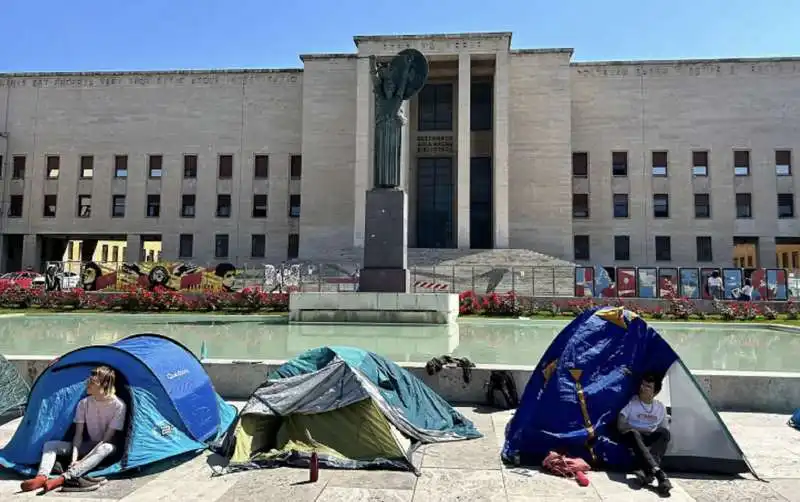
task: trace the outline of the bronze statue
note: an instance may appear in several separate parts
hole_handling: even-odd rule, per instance
[[[424,55],[415,49],[406,49],[397,54],[389,63],[377,63],[376,58],[371,55],[370,60],[375,97],[375,108],[374,179],[374,188],[397,188],[400,184],[401,131],[403,126],[408,122],[402,110],[403,102],[410,99],[420,91],[426,82],[428,74],[428,63]]]

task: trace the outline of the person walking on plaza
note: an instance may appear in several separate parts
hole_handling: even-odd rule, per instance
[[[712,299],[717,300],[722,299],[724,294],[723,281],[720,275],[719,271],[714,270],[707,280],[707,290]]]

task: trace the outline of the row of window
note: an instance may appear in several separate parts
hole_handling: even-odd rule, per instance
[[[146,165],[148,177],[152,179],[162,178],[164,172],[163,165],[165,156],[158,154],[148,155]],[[234,156],[229,154],[222,154],[217,157],[218,171],[217,175],[218,179],[229,179],[233,178],[234,162]],[[254,179],[269,179],[269,155],[257,153],[254,157]],[[198,175],[198,162],[199,156],[195,154],[185,154],[183,158],[183,179],[195,179]],[[91,155],[84,155],[80,157],[78,168],[81,179],[93,179],[95,170],[95,157]],[[56,155],[47,155],[45,159],[46,179],[54,180],[59,178],[61,169],[61,157]],[[26,173],[26,155],[13,155],[11,165],[11,179],[24,180]],[[114,178],[127,178],[129,170],[129,159],[127,155],[114,155]],[[298,155],[290,155],[290,178],[294,180],[301,180],[302,168],[302,157]],[[3,159],[0,155],[0,179],[3,174]]]
[[[214,257],[217,259],[226,259],[230,257],[230,238],[228,234],[216,234],[214,237]],[[178,257],[182,259],[192,258],[194,255],[194,234],[179,234],[179,242]],[[250,258],[265,258],[267,243],[265,234],[251,234],[251,241]],[[287,254],[287,259],[293,259],[298,257],[299,251],[299,234],[293,233],[289,234]]]
[[[777,217],[780,219],[795,218],[794,193],[778,193],[777,198]],[[736,218],[743,219],[753,218],[752,201],[752,193],[736,193],[735,198]],[[694,218],[703,219],[711,218],[711,207],[710,194],[706,193],[694,194]],[[572,201],[572,210],[573,218],[582,219],[590,217],[589,202],[589,194],[573,194]],[[628,194],[612,194],[613,218],[630,218],[630,202]],[[653,194],[653,218],[670,218],[670,209],[669,194]]]
[[[733,151],[733,172],[735,176],[749,176],[751,171],[751,151],[738,149]],[[782,149],[774,151],[774,163],[776,176],[792,176],[792,154],[791,150]],[[611,161],[612,177],[627,177],[629,169],[628,151],[611,151]],[[651,176],[662,177],[667,177],[669,160],[667,151],[651,151]],[[709,175],[709,151],[692,151],[692,175],[698,177],[705,177]],[[572,152],[572,171],[573,177],[584,178],[589,176],[589,152]]]
[[[218,194],[216,206],[215,216],[219,218],[230,218],[232,214],[232,196],[228,194]],[[252,202],[252,218],[267,218],[268,214],[267,194],[254,194]],[[180,217],[185,218],[195,218],[197,205],[195,194],[183,194],[181,200]],[[146,218],[157,218],[161,216],[161,194],[147,194],[146,199]],[[77,202],[76,215],[81,218],[90,218],[92,214],[92,195],[78,195]],[[112,195],[111,216],[115,218],[122,218],[126,216],[126,195]],[[8,214],[9,218],[23,218],[24,200],[23,195],[11,195]],[[53,194],[44,195],[43,217],[55,217],[57,213],[57,195]],[[289,205],[288,216],[295,218],[300,216],[301,195],[297,194],[289,195]]]
[[[710,236],[696,236],[696,260],[699,262],[713,262],[712,241]],[[587,235],[575,235],[573,239],[574,243],[574,259],[578,261],[589,261],[591,258],[590,245],[590,237]],[[619,261],[630,261],[630,236],[624,235],[618,235],[613,237],[614,241],[614,260]],[[656,261],[671,261],[671,236],[655,236],[655,257]]]
[[[455,98],[454,87],[452,83],[431,83],[425,85],[419,94],[418,103],[418,122],[417,127],[419,131],[453,131],[453,111],[455,107],[454,98]],[[470,130],[475,131],[484,131],[492,129],[493,114],[492,110],[493,94],[493,85],[491,81],[472,82],[470,96]]]

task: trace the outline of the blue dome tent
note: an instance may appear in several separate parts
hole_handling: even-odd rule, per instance
[[[558,451],[582,458],[596,466],[614,470],[631,468],[632,454],[618,442],[617,415],[634,394],[643,374],[651,372],[664,377],[662,392],[657,396],[667,408],[670,419],[671,440],[662,464],[665,470],[733,474],[753,472],[747,459],[679,356],[660,335],[639,316],[621,307],[602,307],[584,312],[563,329],[551,344],[536,367],[527,385],[517,410],[506,429],[506,440],[502,453],[503,461],[516,464],[539,465],[549,451]]]
[[[222,400],[215,391],[211,381],[198,359],[185,347],[173,340],[156,334],[141,334],[131,336],[113,344],[83,347],[70,352],[53,362],[33,384],[25,414],[14,436],[5,448],[0,451],[0,467],[12,469],[24,475],[32,475],[38,467],[44,443],[50,440],[70,439],[73,420],[78,403],[86,394],[86,381],[92,369],[100,364],[112,367],[117,373],[117,394],[128,406],[124,446],[115,457],[98,467],[93,475],[109,475],[140,467],[185,453],[205,449],[231,426],[236,416],[236,409]]]

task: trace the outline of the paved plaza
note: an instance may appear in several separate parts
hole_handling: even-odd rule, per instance
[[[94,493],[46,494],[47,499],[62,499],[68,502],[265,501],[395,501],[399,502],[478,501],[516,502],[527,501],[643,501],[660,499],[653,491],[632,489],[624,477],[600,472],[590,474],[591,486],[584,488],[569,480],[557,478],[534,470],[507,468],[502,465],[499,455],[505,427],[512,412],[461,407],[457,408],[472,420],[485,437],[477,440],[429,446],[420,449],[415,460],[421,468],[421,476],[403,472],[321,470],[319,483],[307,484],[308,470],[285,468],[233,474],[212,478],[212,465],[218,464],[218,456],[205,454],[180,462],[172,462],[126,478],[112,480]],[[733,479],[702,476],[675,476],[672,500],[713,502],[730,501],[785,501],[800,502],[800,432],[786,426],[787,416],[743,413],[722,413],[723,418],[759,474],[770,482],[765,483],[748,476]],[[0,500],[25,500],[36,496],[32,494],[18,494],[20,478],[3,471],[0,475]],[[11,437],[18,420],[0,427],[0,445]]]

